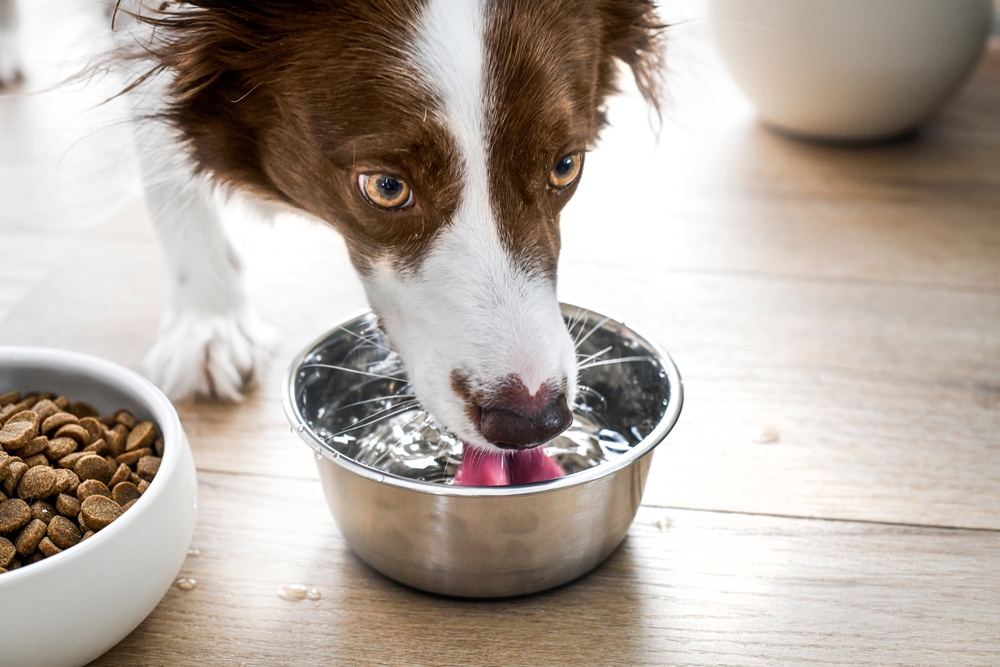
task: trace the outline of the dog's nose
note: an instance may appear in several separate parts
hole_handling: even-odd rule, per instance
[[[567,429],[572,424],[572,415],[564,393],[543,388],[533,395],[528,392],[524,385],[518,382],[516,387],[508,387],[491,401],[489,406],[481,408],[480,433],[490,442],[502,448],[515,449],[526,449],[547,442]]]

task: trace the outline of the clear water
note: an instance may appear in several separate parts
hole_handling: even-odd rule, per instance
[[[422,481],[451,484],[462,461],[463,443],[437,427],[433,417],[418,407],[396,413],[364,429],[361,435],[346,433],[331,438],[347,456],[369,467],[399,476]],[[545,453],[556,460],[567,474],[589,469],[624,454],[631,446],[629,440],[615,431],[602,427],[593,415],[579,408],[574,411],[574,422],[567,431],[543,446]]]

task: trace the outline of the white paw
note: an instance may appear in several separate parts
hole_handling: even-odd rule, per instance
[[[157,341],[144,360],[144,373],[172,399],[177,400],[201,396],[239,402],[253,385],[273,338],[271,331],[251,313],[244,311],[210,315],[190,312],[168,312],[163,321]]]

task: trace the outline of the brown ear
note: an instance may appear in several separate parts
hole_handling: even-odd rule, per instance
[[[120,51],[118,57],[141,61],[149,69],[129,84],[126,92],[162,71],[168,71],[171,75],[165,106],[155,112],[154,117],[172,124],[190,149],[196,171],[210,173],[217,181],[251,189],[261,196],[279,200],[285,199],[268,176],[261,162],[258,139],[264,121],[273,114],[274,98],[269,86],[267,63],[274,61],[280,25],[268,25],[267,18],[274,22],[273,3],[254,0],[236,3],[219,0],[188,0],[182,9],[166,8],[162,10],[140,5],[142,11],[128,12],[129,16],[153,27],[152,36]]]
[[[663,80],[665,71],[664,54],[664,31],[667,26],[659,18],[653,0],[600,0],[601,13],[604,22],[603,45],[604,60],[600,73],[600,86],[604,92],[615,92],[616,59],[628,64],[634,75],[639,91],[659,116],[664,89]]]

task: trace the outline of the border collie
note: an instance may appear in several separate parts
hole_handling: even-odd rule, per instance
[[[133,17],[124,58],[138,73],[130,86],[140,160],[150,211],[166,257],[171,290],[158,341],[147,359],[147,373],[173,398],[202,394],[237,400],[250,382],[260,354],[259,328],[246,302],[238,261],[223,233],[211,190],[220,186],[268,206],[288,207],[329,224],[341,233],[381,326],[402,358],[419,399],[442,425],[483,454],[515,456],[551,439],[569,425],[576,388],[575,348],[560,314],[556,291],[560,212],[578,187],[586,155],[605,123],[604,100],[615,91],[620,61],[630,67],[642,93],[655,107],[660,87],[662,25],[650,0],[201,0],[158,4],[151,7],[121,4],[116,18]],[[466,471],[466,483],[504,483],[494,480]]]

